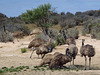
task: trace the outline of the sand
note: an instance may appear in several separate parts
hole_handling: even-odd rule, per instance
[[[31,68],[34,66],[39,65],[39,64],[41,60],[42,59],[38,59],[38,57],[34,51],[32,58],[31,59],[29,58],[32,51],[33,50],[29,50],[29,48],[26,53],[21,53],[21,48],[25,48],[23,47],[27,48],[29,43],[30,43],[30,41],[35,37],[32,35],[30,36],[24,37],[22,40],[21,38],[19,42],[16,41],[16,39],[15,39],[15,43],[13,44],[12,42],[4,43],[0,42],[0,68],[4,67],[4,66],[8,67],[15,66],[13,67],[24,66],[22,65],[27,66],[29,66]],[[81,57],[80,54],[81,40],[84,39],[85,39],[85,44],[89,44],[93,45],[94,49],[95,47],[96,55],[92,58],[92,62],[91,66],[94,67],[100,67],[100,53],[99,55],[100,51],[100,40],[92,39],[88,36],[80,36],[79,39],[76,40],[76,46],[78,47],[78,51],[79,51],[77,56],[75,60],[75,65],[83,65],[83,67],[85,63],[84,62],[84,57]],[[87,70],[85,71],[86,70],[72,71],[66,71],[60,70],[62,71],[53,71],[53,72],[49,70],[47,71],[33,71],[30,70],[26,71],[16,72],[16,75],[100,75],[100,70]],[[55,48],[51,54],[56,52],[60,52],[64,54],[65,54],[65,50],[68,46],[66,43],[65,45],[57,46],[56,49]],[[64,65],[66,66],[70,64],[71,63],[67,63],[67,64]],[[8,74],[12,75],[15,73],[10,73]],[[7,72],[6,74],[8,75]],[[88,66],[88,63],[87,64]]]

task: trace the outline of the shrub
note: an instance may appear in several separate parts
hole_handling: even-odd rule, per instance
[[[82,31],[82,35],[85,36],[86,36],[87,33],[84,31]]]
[[[13,33],[7,32],[5,33],[4,31],[0,31],[0,42],[10,42],[8,41],[13,42],[14,38],[12,34]]]
[[[3,31],[4,28],[3,27],[5,24],[5,29],[8,31],[13,33],[17,31],[25,31],[23,32],[25,36],[26,35],[30,34],[30,32],[31,32],[29,28],[23,24],[15,23],[14,23],[11,21],[5,21],[3,25],[0,26],[0,31]]]
[[[98,25],[96,25],[92,27],[91,32],[91,37],[93,38],[100,39],[100,24]]]
[[[58,31],[55,29],[49,28],[48,31],[48,36],[55,40],[58,35]]]
[[[100,39],[100,18],[97,18],[89,20],[88,21],[84,23],[84,26],[82,31],[83,35],[84,33],[87,34],[91,34],[91,38],[93,38]]]
[[[28,50],[25,48],[21,48],[21,52],[24,53]]]
[[[56,41],[57,46],[58,45],[62,45],[66,43],[65,39],[61,34],[57,36]]]
[[[100,40],[100,32],[98,32],[96,36],[96,39]]]
[[[63,28],[70,28],[76,26],[76,22],[74,18],[75,17],[69,17],[71,18],[67,17],[64,21],[60,22],[60,26]]]
[[[72,37],[76,39],[78,39],[79,35],[79,32],[77,28],[75,27],[73,28],[71,28],[67,30],[67,35],[66,33],[67,38]]]
[[[50,39],[48,38],[53,38],[51,39],[56,40],[56,38],[58,35],[58,31],[55,29],[49,28],[48,31],[48,35],[44,34],[46,33],[42,33],[38,35],[37,34],[37,38],[39,38],[43,39],[47,41]]]
[[[45,33],[42,33],[38,35],[37,34],[36,38],[40,38],[46,41],[50,40],[49,39],[49,36],[44,34]]]

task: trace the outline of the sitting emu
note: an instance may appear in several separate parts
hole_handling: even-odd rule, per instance
[[[49,65],[52,59],[56,56],[62,53],[56,52],[53,54],[47,54],[41,61],[39,65],[41,67],[43,65],[48,64]]]
[[[59,54],[52,59],[49,66],[50,69],[58,67],[62,68],[64,64],[65,64],[72,61],[72,54],[70,53],[68,47],[66,50],[66,54]]]

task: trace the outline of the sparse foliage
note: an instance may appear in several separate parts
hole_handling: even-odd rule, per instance
[[[12,34],[13,33],[8,32],[0,31],[0,42],[10,42],[8,41],[13,42],[14,38]]]
[[[79,32],[77,28],[75,27],[73,28],[68,29],[67,34],[66,33],[67,38],[72,37],[76,39],[78,39],[79,35]]]
[[[25,48],[21,48],[21,52],[24,53],[28,50]]]
[[[36,8],[32,10],[27,10],[27,13],[23,13],[21,16],[23,21],[24,19],[25,22],[29,21],[30,23],[34,23],[38,26],[42,27],[42,28],[46,34],[48,34],[47,31],[49,26],[53,25],[51,23],[50,25],[50,20],[49,20],[51,13],[52,9],[51,11],[51,4],[48,3],[48,4],[41,5]]]

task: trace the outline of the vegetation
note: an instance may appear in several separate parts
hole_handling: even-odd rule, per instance
[[[12,34],[13,33],[8,32],[0,31],[0,42],[10,42],[8,41],[13,42],[14,38]]]
[[[69,38],[70,37],[74,37],[72,38],[78,39],[79,35],[79,32],[77,28],[75,27],[73,28],[68,29],[66,36]]]
[[[47,31],[48,31],[48,27],[52,25],[50,22],[49,16],[50,17],[52,11],[51,10],[51,6],[48,2],[48,4],[41,5],[36,8],[32,10],[27,10],[27,13],[23,13],[21,16],[22,20],[24,20],[26,22],[34,23],[38,26],[42,27],[43,31],[47,34],[48,34]]]
[[[63,36],[61,34],[57,36],[56,41],[57,46],[58,45],[62,45],[66,43],[66,42]]]
[[[28,50],[25,48],[21,48],[21,52],[24,53]]]
[[[17,67],[11,66],[10,68],[6,67],[2,67],[0,70],[0,74],[7,72],[16,72],[23,71],[27,71],[28,68],[29,70],[29,66],[21,66]]]
[[[66,35],[67,37],[71,36],[77,38],[78,38],[78,34],[77,30],[76,30],[73,27],[81,25],[83,26],[82,33],[83,35],[90,34],[91,34],[92,39],[93,38],[100,39],[99,26],[100,22],[99,24],[100,14],[100,10],[92,10],[84,12],[77,12],[74,14],[73,14],[69,12],[65,13],[66,12],[62,12],[58,14],[57,12],[54,12],[51,6],[51,4],[47,3],[49,4],[45,4],[38,6],[38,7],[31,10],[27,10],[26,13],[24,13],[21,15],[17,17],[11,17],[9,18],[5,15],[1,13],[0,14],[0,34],[1,36],[1,32],[3,32],[3,26],[5,26],[6,30],[12,33],[17,32],[15,31],[20,31],[24,30],[24,34],[22,35],[28,35],[30,34],[30,30],[34,29],[33,25],[31,24],[35,24],[37,26],[42,28],[44,32],[45,36],[47,34],[48,36],[53,38],[55,40],[59,38],[57,38],[58,36],[58,30],[59,32],[58,28],[57,30],[50,29],[49,27],[53,25],[59,25],[61,28],[61,30],[65,30],[67,31]],[[4,42],[5,42],[3,38],[3,41],[2,41],[2,37],[0,37],[0,41],[1,41]],[[26,24],[30,24],[32,26],[24,25]],[[11,35],[10,35],[10,37],[13,37]],[[9,41],[8,39],[7,43]],[[71,27],[72,29],[70,29]],[[73,31],[73,29],[75,30]],[[9,38],[11,39],[13,38],[11,38]],[[29,27],[31,28],[28,28]]]
[[[87,34],[91,34],[92,39],[93,38],[100,39],[100,18],[97,18],[89,20],[84,23],[84,26],[82,31],[84,35]]]

